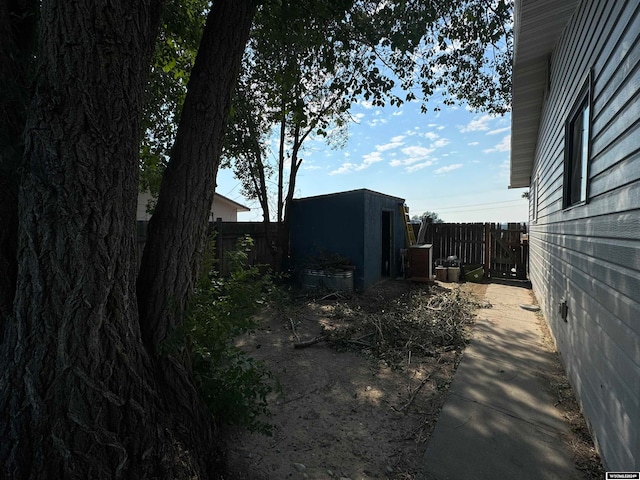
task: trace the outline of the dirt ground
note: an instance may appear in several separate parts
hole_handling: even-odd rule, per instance
[[[342,328],[356,317],[361,318],[370,315],[378,321],[384,321],[385,309],[390,310],[397,299],[421,290],[420,298],[458,288],[481,301],[486,285],[469,283],[464,285],[444,284],[432,287],[430,295],[424,293],[428,286],[399,281],[386,281],[361,294],[354,294],[348,298],[331,296],[327,298],[299,298],[293,306],[279,312],[271,311],[261,316],[260,329],[239,339],[239,344],[255,358],[264,361],[280,382],[281,391],[269,397],[273,435],[252,434],[240,429],[231,430],[229,444],[230,478],[234,480],[271,480],[292,478],[329,479],[413,479],[445,398],[465,345],[440,345],[428,350],[399,345],[403,358],[392,355],[386,357],[367,348],[367,332],[342,348],[332,342],[322,341],[304,348],[294,348],[294,344],[306,341]],[[412,355],[411,351],[421,351],[423,355]]]
[[[425,302],[438,295],[451,295],[458,289],[476,307],[491,308],[484,300],[487,284],[438,284],[432,287],[400,281],[388,281],[375,286],[363,294],[354,294],[348,297],[299,296],[288,308],[267,311],[260,319],[260,327],[253,333],[239,339],[239,345],[257,359],[264,361],[280,382],[281,390],[269,397],[273,435],[252,434],[240,428],[229,431],[230,480],[333,479],[349,480],[374,479],[415,479],[429,438],[434,428],[465,346],[465,340],[446,345],[450,340],[419,349],[421,339],[412,339],[381,352],[366,347],[370,335],[349,332],[355,342],[343,344],[329,341],[320,341],[304,348],[294,348],[295,344],[325,336],[368,318],[370,327],[391,318],[399,319],[395,307],[409,296]],[[584,479],[603,478],[604,471],[577,402],[558,358],[555,366],[542,379],[545,385],[557,398],[556,406],[562,410],[572,432],[566,439],[574,454],[574,460]],[[556,351],[541,314],[538,318],[550,351]],[[463,324],[464,332],[471,333],[472,321]],[[422,308],[439,310],[428,305]],[[385,338],[387,345],[394,340]]]

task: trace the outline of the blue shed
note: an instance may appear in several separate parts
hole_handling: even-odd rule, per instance
[[[400,249],[405,248],[405,222],[403,210],[404,199],[383,194],[365,189],[349,191],[292,200],[290,213],[291,217],[290,249],[293,266],[301,268],[312,258],[325,254],[333,254],[348,257],[354,267],[354,286],[356,290],[363,291],[378,281],[386,277],[394,277],[400,273],[401,269]]]

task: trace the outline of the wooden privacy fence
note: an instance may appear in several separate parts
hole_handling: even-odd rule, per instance
[[[506,224],[488,223],[436,223],[427,225],[424,242],[433,245],[433,261],[444,260],[451,256],[456,256],[464,266],[483,266],[485,275],[494,278],[502,277],[522,279],[527,279],[528,263],[527,223],[510,223]],[[263,222],[217,222],[211,226],[217,231],[216,242],[216,257],[219,261],[218,266],[222,274],[228,273],[224,252],[233,251],[238,240],[246,234],[254,239],[254,247],[249,254],[251,264],[267,265],[274,269],[276,260],[268,241],[276,241],[277,223],[269,224],[269,236]],[[138,245],[141,253],[146,237],[146,222],[138,222]]]
[[[218,260],[218,268],[223,275],[229,273],[226,259],[225,252],[233,251],[239,239],[248,234],[254,240],[254,246],[249,254],[249,262],[253,265],[263,265],[271,267],[272,270],[276,271],[275,258],[269,243],[276,241],[278,224],[274,223],[269,224],[268,236],[266,226],[263,222],[217,222],[213,225],[216,231],[216,257]]]
[[[506,224],[488,223],[436,223],[427,225],[424,242],[433,245],[433,261],[444,260],[451,256],[456,256],[463,264],[468,266],[475,265],[484,267],[485,276],[527,279],[528,253],[528,246],[527,227],[526,223],[510,223]]]
[[[273,223],[269,224],[270,230],[268,236],[265,224],[261,222],[217,222],[215,223],[210,223],[210,228],[216,231],[216,241],[215,239],[216,251],[215,256],[218,261],[218,268],[221,274],[225,275],[229,273],[225,252],[233,251],[239,239],[246,235],[250,235],[254,242],[254,247],[249,253],[249,262],[253,265],[265,265],[269,266],[274,270],[275,259],[268,242],[276,240],[277,230],[277,224]],[[141,257],[146,239],[148,221],[137,221],[139,262]]]

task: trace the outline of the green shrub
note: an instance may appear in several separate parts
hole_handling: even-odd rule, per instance
[[[177,330],[165,347],[169,353],[184,349],[191,359],[194,376],[201,393],[213,415],[227,425],[239,425],[266,434],[271,434],[271,425],[261,419],[269,416],[267,397],[277,383],[270,371],[260,362],[250,357],[234,345],[234,340],[237,336],[251,331],[256,327],[255,314],[266,302],[268,295],[276,288],[270,275],[261,275],[258,268],[248,264],[248,253],[253,245],[252,239],[248,235],[238,242],[236,249],[228,254],[230,276],[222,278],[215,269],[215,261],[213,257],[213,239],[203,262],[202,274],[196,287],[184,325]]]

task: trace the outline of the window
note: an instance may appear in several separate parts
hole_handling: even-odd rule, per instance
[[[590,142],[590,89],[588,83],[581,93],[576,104],[572,110],[565,127],[565,163],[564,186],[564,209],[587,201],[587,188]]]
[[[531,219],[533,223],[536,223],[538,219],[538,175],[536,175],[532,183],[530,191],[531,213]]]

